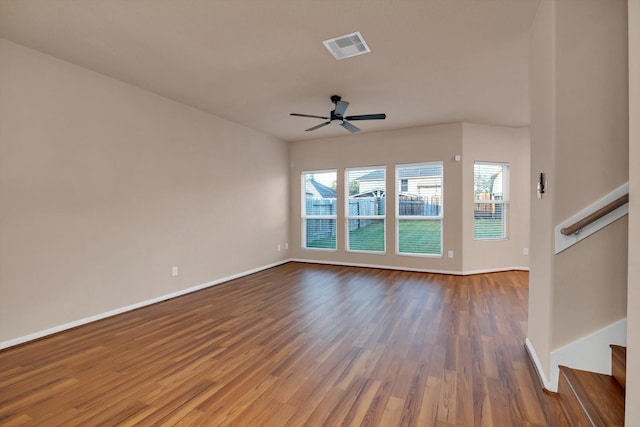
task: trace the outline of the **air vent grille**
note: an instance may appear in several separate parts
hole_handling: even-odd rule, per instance
[[[363,54],[371,52],[359,31],[346,35],[323,41],[323,43],[327,49],[331,52],[334,57],[338,60]]]

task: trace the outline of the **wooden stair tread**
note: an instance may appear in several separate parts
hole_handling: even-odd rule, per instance
[[[619,382],[623,389],[626,389],[626,347],[615,345],[610,345],[612,357],[612,374],[614,378]]]
[[[560,381],[559,390],[568,418],[575,420],[576,425],[595,426],[595,427],[624,426],[624,391],[622,387],[613,376],[579,370],[560,366]],[[585,416],[578,414],[582,410]]]

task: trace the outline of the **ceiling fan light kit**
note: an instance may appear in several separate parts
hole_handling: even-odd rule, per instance
[[[347,130],[353,133],[357,132],[361,129],[348,122],[352,121],[365,120],[382,120],[386,118],[386,114],[382,113],[378,114],[371,114],[347,116],[344,115],[349,104],[348,102],[342,100],[341,96],[337,95],[334,95],[329,98],[335,106],[328,116],[309,115],[307,114],[291,113],[292,116],[315,118],[322,119],[327,121],[307,129],[305,131],[313,131],[328,125],[334,121],[340,121],[340,125]]]

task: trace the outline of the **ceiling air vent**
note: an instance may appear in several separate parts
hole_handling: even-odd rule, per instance
[[[363,54],[371,52],[362,36],[358,31],[350,34],[323,41],[323,43],[327,49],[331,52],[334,57],[338,60]]]

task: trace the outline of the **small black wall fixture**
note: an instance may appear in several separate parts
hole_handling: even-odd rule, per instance
[[[539,174],[539,178],[537,186],[537,190],[538,198],[542,200],[542,197],[545,192],[545,179],[543,171]]]

